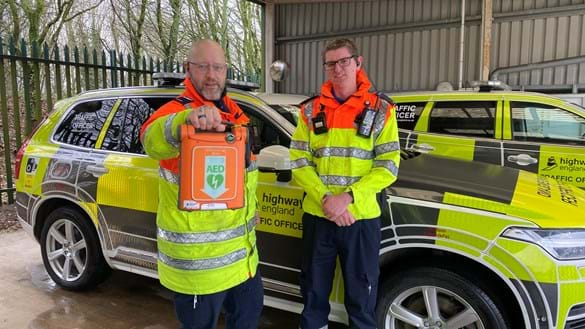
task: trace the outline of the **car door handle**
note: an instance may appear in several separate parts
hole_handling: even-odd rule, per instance
[[[508,155],[507,160],[521,166],[525,166],[537,163],[539,161],[527,154],[519,154],[517,155]]]
[[[109,169],[105,167],[96,165],[89,165],[86,167],[86,171],[92,174],[96,178],[101,176],[109,172]]]
[[[428,144],[414,144],[411,146],[411,150],[422,153],[428,153],[434,151],[435,149],[434,147]]]

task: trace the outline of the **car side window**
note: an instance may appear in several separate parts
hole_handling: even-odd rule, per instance
[[[127,98],[123,99],[107,130],[101,149],[138,154],[145,154],[143,147],[139,139],[140,129],[142,125],[152,113],[164,104],[174,98],[138,98]]]
[[[396,104],[396,116],[399,129],[400,128],[411,130],[413,130],[415,126],[417,121],[421,114],[427,102],[413,102],[411,103],[402,103]]]
[[[239,105],[249,119],[249,126],[252,132],[253,143],[253,149],[254,153],[258,153],[261,148],[272,145],[281,145],[288,148],[290,144],[290,138],[273,124],[269,119],[262,115],[259,111],[248,105],[239,103]]]
[[[565,144],[583,144],[585,141],[585,118],[560,108],[543,104],[524,102],[510,102],[510,106],[512,114],[513,139],[518,141],[541,142]]]
[[[459,102],[436,102],[433,107],[430,114],[428,132],[473,137],[494,138],[495,115],[496,102],[482,101],[475,101],[473,102],[465,101]]]
[[[91,148],[95,147],[96,142],[103,126],[117,99],[106,99],[100,100],[89,101],[77,104],[67,114],[56,130],[54,137],[55,141],[77,146]]]

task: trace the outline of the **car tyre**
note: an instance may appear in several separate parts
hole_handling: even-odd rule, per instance
[[[492,329],[504,329],[509,328],[503,314],[486,291],[473,282],[458,274],[445,269],[425,267],[412,269],[394,276],[383,283],[380,289],[377,310],[378,328],[383,329],[437,328]]]
[[[41,234],[41,249],[44,266],[52,280],[60,286],[69,290],[83,290],[92,288],[102,282],[111,271],[103,256],[98,236],[91,220],[79,211],[69,207],[62,207],[51,212],[45,222]]]

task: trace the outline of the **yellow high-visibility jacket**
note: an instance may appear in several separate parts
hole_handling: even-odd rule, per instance
[[[348,207],[349,212],[358,220],[378,217],[381,213],[376,194],[396,180],[400,161],[400,152],[397,123],[393,104],[369,91],[371,84],[363,70],[359,70],[357,74],[358,90],[340,105],[333,95],[331,82],[326,82],[322,87],[320,96],[304,104],[301,110],[301,116],[291,142],[290,157],[293,177],[306,193],[302,210],[316,216],[325,217],[322,208],[322,199],[327,193],[336,194],[351,191],[354,201]],[[357,135],[356,117],[361,114],[366,104],[377,110],[370,138]],[[324,112],[328,131],[321,134],[315,134],[313,123],[319,112]]]
[[[254,160],[246,169],[245,182],[245,207],[238,209],[198,211],[182,211],[178,209],[179,169],[178,161],[179,151],[178,127],[185,122],[192,108],[205,104],[214,105],[197,94],[189,79],[185,79],[186,91],[181,97],[164,105],[151,116],[143,126],[141,132],[141,140],[148,155],[153,158],[159,160],[159,198],[157,218],[158,273],[161,284],[173,291],[196,295],[216,293],[233,287],[256,275],[258,260],[255,231],[256,193],[258,171]],[[224,95],[223,99],[227,112],[221,112],[222,120],[238,124],[249,121],[236,103]]]

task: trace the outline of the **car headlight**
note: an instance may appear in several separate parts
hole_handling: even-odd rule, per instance
[[[509,228],[501,235],[508,238],[529,242],[537,245],[541,247],[554,257],[560,260],[568,260],[581,259],[585,258],[585,230],[581,229],[543,229],[521,228]]]

